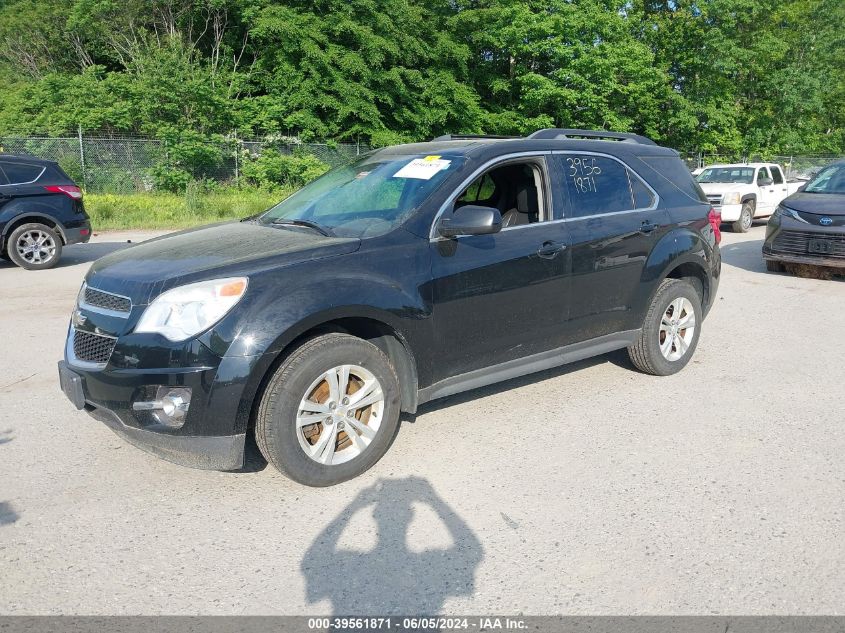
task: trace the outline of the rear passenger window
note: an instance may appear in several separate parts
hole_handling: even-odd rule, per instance
[[[37,179],[43,171],[43,167],[36,165],[22,163],[4,162],[0,162],[0,166],[5,174],[10,184],[21,184],[31,182]]]
[[[590,155],[564,154],[563,158],[564,175],[570,195],[571,217],[580,217],[631,210],[633,206],[626,166],[610,158]]]
[[[783,184],[783,177],[781,171],[779,167],[772,167],[771,172],[774,184]]]

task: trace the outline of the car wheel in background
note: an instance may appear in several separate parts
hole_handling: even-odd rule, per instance
[[[659,287],[647,312],[639,338],[628,350],[631,361],[639,370],[649,374],[662,376],[674,374],[682,369],[688,363],[696,348],[700,333],[700,325],[703,313],[699,294],[691,284],[686,281],[677,279],[665,279]]]
[[[61,239],[53,229],[43,224],[35,223],[26,223],[13,230],[7,243],[7,255],[11,261],[20,267],[29,270],[41,270],[51,268],[57,264],[61,256],[62,250],[62,244]]]
[[[745,233],[749,231],[752,226],[756,206],[753,201],[748,201],[743,203],[739,219],[732,223],[732,231],[740,233]]]
[[[268,462],[295,481],[310,486],[329,486],[348,480],[366,471],[382,457],[389,447],[397,431],[400,409],[399,384],[389,360],[376,346],[360,338],[340,333],[331,333],[308,340],[292,353],[278,368],[265,388],[257,414],[255,432],[258,447]]]

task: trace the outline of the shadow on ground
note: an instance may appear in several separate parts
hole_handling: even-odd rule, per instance
[[[76,244],[64,247],[60,261],[55,267],[58,268],[92,262],[101,257],[133,245],[134,243],[129,242],[100,242],[84,244]],[[0,270],[8,268],[16,268],[16,265],[7,259],[0,259]]]
[[[723,264],[736,267],[752,272],[767,273],[766,267],[762,257],[762,247],[764,239],[761,235],[760,239],[730,244],[721,243],[721,252]],[[757,226],[751,231],[758,231]]]
[[[414,613],[438,614],[448,597],[471,596],[475,593],[475,572],[483,557],[482,546],[467,524],[439,497],[426,479],[412,476],[400,479],[384,479],[361,491],[351,502],[317,537],[305,553],[300,567],[306,582],[306,598],[309,604],[327,599],[331,602],[333,616]],[[447,535],[451,544],[447,547],[415,551],[409,548],[409,528],[416,512],[424,520],[414,523],[428,541],[442,542]],[[351,531],[346,539],[343,534],[357,514],[370,512],[376,527],[375,534]],[[356,547],[363,537],[365,543],[373,535],[376,540],[375,547]]]
[[[19,515],[14,511],[10,503],[6,502],[0,502],[0,526],[10,524],[15,522],[19,519]]]

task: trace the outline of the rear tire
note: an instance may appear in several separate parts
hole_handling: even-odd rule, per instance
[[[44,270],[54,267],[59,261],[62,251],[62,242],[60,237],[53,229],[46,225],[38,223],[26,223],[13,230],[8,240],[6,256],[19,267],[28,270]]]
[[[399,383],[389,359],[374,345],[360,338],[340,333],[329,333],[308,340],[286,358],[269,381],[262,396],[257,414],[255,430],[256,443],[266,460],[284,474],[301,484],[318,487],[334,485],[360,475],[374,465],[387,451],[398,428],[400,409]],[[356,407],[355,392],[366,390],[367,397],[358,397],[363,403],[372,400],[372,404]]]
[[[698,342],[703,314],[700,297],[693,286],[686,281],[678,279],[665,279],[660,285],[647,312],[638,340],[628,348],[629,357],[634,365],[642,372],[654,375],[663,376],[674,374],[684,368],[694,353]]]
[[[753,224],[755,209],[755,205],[753,201],[746,201],[742,206],[740,218],[731,224],[733,232],[741,233],[745,233],[749,231]]]
[[[767,271],[772,272],[781,273],[785,272],[785,266],[781,262],[770,260],[765,260]]]

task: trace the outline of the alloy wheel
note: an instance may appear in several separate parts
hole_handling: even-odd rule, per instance
[[[339,365],[327,371],[312,382],[301,399],[295,421],[297,437],[301,448],[312,460],[325,465],[335,465],[350,461],[362,453],[377,435],[384,414],[385,398],[382,386],[376,377],[368,370],[358,365]]]
[[[44,264],[50,261],[55,256],[56,250],[56,245],[52,236],[42,230],[34,229],[25,232],[20,235],[15,246],[20,257],[28,263],[33,264]]]
[[[687,352],[694,338],[696,323],[696,317],[692,303],[684,297],[679,297],[671,302],[662,315],[659,332],[659,343],[661,354],[669,361],[673,362],[682,358]]]

